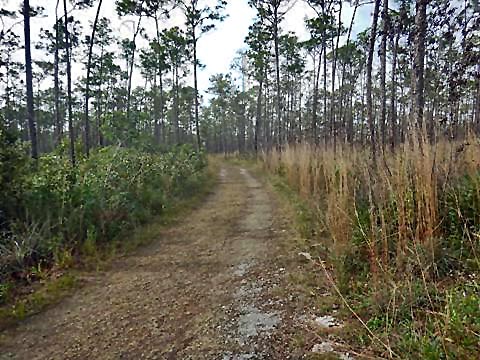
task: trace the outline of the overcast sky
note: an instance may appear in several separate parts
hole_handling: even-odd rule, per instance
[[[230,66],[238,51],[245,47],[244,40],[255,17],[255,11],[249,7],[247,0],[228,0],[226,11],[228,16],[224,22],[219,24],[216,29],[205,35],[199,40],[198,49],[199,60],[206,66],[199,74],[199,88],[202,93],[209,88],[209,79],[213,74],[229,72]],[[304,25],[304,18],[313,16],[313,12],[303,1],[298,0],[289,12],[281,26],[284,31],[294,31],[302,40],[309,38]],[[32,41],[37,41],[41,27],[51,29],[54,23],[56,0],[30,0],[31,6],[45,6],[45,17],[31,19],[32,35]],[[103,0],[101,15],[110,19],[113,30],[117,36],[131,38],[131,27],[125,18],[120,19],[115,13],[115,0]],[[370,25],[371,17],[371,5],[367,5],[360,8],[357,12],[355,24],[353,30],[353,36]],[[84,30],[89,29],[95,15],[96,7],[88,10],[79,10],[74,12],[74,16],[82,22]],[[170,27],[175,25],[182,26],[184,22],[184,16],[179,12],[175,12],[169,20],[164,22],[164,27]],[[342,17],[345,26],[349,26],[353,10],[347,1],[343,6]],[[3,5],[12,10],[20,8],[21,0],[0,0]],[[73,77],[77,78],[83,75],[82,65],[76,65],[73,69]],[[154,29],[151,23],[144,22],[145,30],[153,35]],[[140,77],[138,69],[133,81],[140,86]],[[23,35],[21,22],[15,29],[17,33]],[[43,56],[38,52],[33,52],[34,59]],[[62,12],[62,1],[60,1],[60,12]],[[23,58],[23,53],[16,55]],[[140,42],[139,46],[146,45]],[[211,3],[215,1],[204,0]]]

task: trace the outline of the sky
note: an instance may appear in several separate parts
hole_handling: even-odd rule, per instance
[[[217,24],[217,28],[202,36],[198,44],[198,59],[206,67],[199,72],[199,87],[201,94],[205,93],[209,86],[209,79],[213,74],[230,72],[231,61],[237,56],[238,51],[245,48],[244,42],[249,26],[253,23],[255,16],[255,10],[249,7],[247,0],[229,0],[225,13],[228,15],[224,22]],[[309,37],[304,25],[304,21],[307,17],[311,17],[315,14],[303,0],[292,0],[295,4],[289,11],[281,25],[284,32],[293,31],[299,36],[300,40],[305,40]],[[56,0],[30,0],[31,6],[43,6],[45,10],[45,16],[41,18],[35,18],[31,19],[32,37],[33,43],[39,39],[39,33],[41,28],[51,29],[54,23]],[[115,0],[104,0],[101,11],[101,16],[109,18],[114,32],[121,37],[131,37],[131,24],[126,17],[121,19],[115,13]],[[357,12],[353,29],[352,36],[368,27],[370,23],[372,9],[370,5],[363,5]],[[96,7],[86,10],[79,10],[74,12],[75,18],[80,20],[84,28],[84,32],[89,29],[95,15]],[[184,16],[177,10],[172,15],[170,19],[163,22],[163,27],[182,26],[184,22]],[[348,2],[344,2],[342,12],[342,20],[345,26],[349,26],[354,8]],[[21,0],[0,0],[1,5],[13,10],[20,8]],[[76,64],[72,70],[74,80],[84,75],[84,70],[81,64]],[[135,85],[141,85],[142,83],[138,68],[133,79]],[[154,28],[152,23],[144,22],[145,30],[153,35]],[[23,34],[21,21],[15,28],[17,34]],[[43,57],[42,53],[34,50],[33,58]],[[146,41],[140,40],[138,46],[146,46]],[[24,56],[22,52],[16,55],[20,60]],[[60,14],[63,10],[62,1],[60,1]],[[215,0],[202,0],[213,4]],[[18,18],[17,23],[22,19]]]

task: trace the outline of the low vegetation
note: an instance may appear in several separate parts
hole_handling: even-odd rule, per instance
[[[78,159],[78,167],[72,167],[60,147],[57,151],[43,155],[36,164],[27,158],[22,144],[13,135],[2,129],[0,133],[1,146],[0,163],[0,178],[2,190],[0,201],[0,304],[7,302],[18,285],[27,284],[40,279],[47,269],[67,267],[105,247],[129,230],[148,221],[155,215],[160,215],[170,209],[179,199],[193,196],[205,181],[206,157],[188,145],[175,147],[165,152],[143,151],[112,146],[98,149],[88,158]]]
[[[318,222],[314,235],[324,246],[312,248],[313,255],[329,262],[334,270],[335,283],[354,313],[360,316],[376,337],[372,343],[384,357],[394,353],[410,359],[417,353],[422,358],[474,358],[480,350],[480,287],[478,278],[480,263],[480,175],[478,168],[480,146],[476,138],[462,144],[444,143],[420,148],[417,143],[406,144],[393,153],[386,152],[376,165],[366,151],[346,147],[335,154],[331,149],[316,148],[305,145],[287,147],[282,153],[273,151],[263,156],[264,168],[283,177],[289,186],[297,191],[315,212]],[[371,343],[366,331],[355,334],[360,344]]]

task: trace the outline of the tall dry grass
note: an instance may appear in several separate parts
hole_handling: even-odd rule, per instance
[[[286,147],[283,152],[273,151],[263,154],[264,165],[270,171],[284,175],[288,184],[321,213],[328,235],[326,240],[334,258],[363,256],[371,275],[393,273],[398,276],[405,272],[421,271],[428,276],[435,276],[439,257],[442,253],[449,230],[444,227],[445,217],[455,212],[461,219],[463,208],[447,209],[453,203],[445,204],[446,193],[455,193],[456,185],[464,176],[477,180],[480,167],[480,145],[478,139],[473,138],[463,143],[457,143],[445,141],[432,145],[424,144],[421,148],[415,138],[398,148],[394,153],[386,150],[374,164],[367,149],[343,146],[335,153],[330,149],[318,148],[305,144]],[[476,184],[473,196],[479,197],[480,187]],[[475,252],[476,244],[464,245]]]
[[[311,247],[312,254],[328,258],[333,274],[321,263],[325,274],[349,311],[359,319],[372,341],[382,345],[377,349],[379,357],[422,358],[476,358],[480,350],[480,325],[477,320],[480,316],[480,284],[478,280],[480,269],[480,139],[471,138],[461,143],[445,141],[432,145],[412,139],[392,152],[388,150],[378,155],[377,162],[373,162],[368,148],[341,146],[335,154],[331,149],[317,148],[304,144],[286,147],[283,152],[274,151],[263,154],[263,164],[268,171],[278,174],[315,210],[321,223],[316,242],[325,245]]]

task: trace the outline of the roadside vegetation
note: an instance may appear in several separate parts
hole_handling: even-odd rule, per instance
[[[149,222],[154,217],[161,218],[164,213],[168,214],[182,199],[189,199],[201,192],[206,182],[206,157],[187,145],[174,147],[167,151],[140,150],[111,146],[95,150],[90,156],[77,159],[77,166],[73,168],[60,147],[54,152],[42,155],[35,164],[27,157],[21,142],[5,130],[1,129],[2,152],[0,158],[1,185],[4,190],[0,195],[1,232],[0,237],[0,305],[8,304],[23,295],[24,287],[36,282],[61,275],[69,267],[83,263],[105,251],[113,251],[115,247],[122,247],[120,240],[132,229]],[[49,287],[73,285],[73,279],[69,279],[67,285],[55,280]],[[21,307],[12,310],[20,318],[25,310]]]
[[[263,156],[264,168],[278,176],[301,197],[310,210],[311,218],[307,219],[311,232],[304,232],[312,246],[307,248],[317,266],[322,270],[321,261],[327,261],[325,269],[343,300],[344,315],[348,319],[363,319],[365,327],[357,327],[353,338],[359,346],[373,346],[381,356],[434,359],[445,358],[473,359],[479,354],[480,306],[479,262],[480,246],[480,175],[478,171],[480,145],[476,139],[470,139],[469,146],[447,143],[424,147],[422,155],[418,147],[405,146],[392,153],[385,153],[384,161],[374,166],[366,151],[347,147],[335,155],[332,151],[305,146],[290,147],[280,154],[274,151]]]
[[[201,6],[195,1],[114,1],[113,8],[117,16],[113,22],[105,1],[66,1],[46,4],[27,0],[0,2],[0,319],[21,318],[46,306],[78,284],[74,269],[97,267],[111,254],[135,247],[136,243],[153,240],[146,224],[161,224],[198,201],[215,178],[209,173],[199,123],[199,99],[196,51],[198,36],[213,29],[216,23],[223,20],[224,2],[219,1],[217,6]],[[171,15],[182,17],[185,27],[164,28],[163,21]],[[120,34],[112,30],[114,21],[134,24],[132,33]],[[84,19],[89,10],[93,10],[92,22]],[[146,31],[148,27],[158,29],[154,35]],[[135,84],[136,72],[142,80]],[[133,233],[139,228],[138,240]]]

